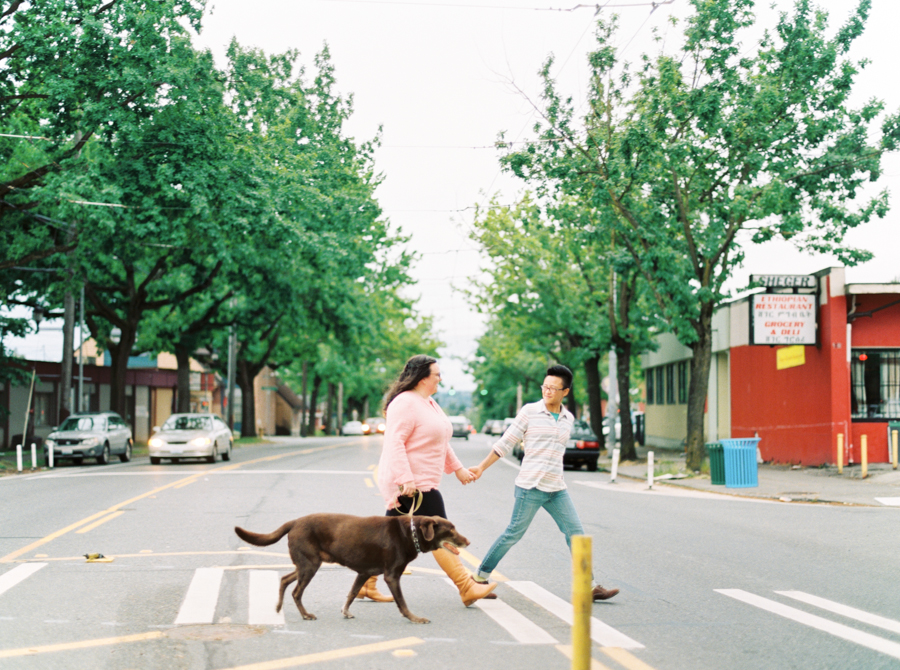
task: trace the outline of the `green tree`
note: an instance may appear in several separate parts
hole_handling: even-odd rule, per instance
[[[801,0],[755,43],[745,44],[741,40],[755,23],[752,0],[691,0],[695,11],[686,23],[683,45],[674,54],[643,58],[637,73],[619,63],[612,41],[614,24],[599,24],[597,50],[591,54],[590,111],[580,123],[570,100],[561,98],[550,75],[551,59],[544,65],[543,122],[537,127],[542,142],[505,156],[504,165],[518,176],[591,200],[597,208],[615,211],[619,239],[652,289],[659,313],[665,317],[681,341],[692,349],[687,428],[687,461],[692,470],[699,468],[703,450],[703,415],[710,366],[713,312],[728,297],[723,287],[743,258],[738,235],[749,230],[755,244],[780,236],[809,251],[832,254],[850,265],[870,257],[869,252],[849,247],[844,240],[847,231],[887,212],[887,193],[881,193],[854,207],[863,186],[881,175],[880,158],[900,142],[900,118],[893,114],[882,118],[880,137],[869,131],[883,110],[882,102],[871,100],[855,110],[850,103],[854,79],[865,62],[853,63],[846,54],[863,31],[871,2],[862,0],[844,25],[829,38],[826,13]]]

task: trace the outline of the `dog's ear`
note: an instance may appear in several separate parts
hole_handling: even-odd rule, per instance
[[[423,519],[420,523],[420,529],[422,533],[423,537],[426,541],[430,541],[434,539],[435,534],[434,529],[435,520],[431,518]]]

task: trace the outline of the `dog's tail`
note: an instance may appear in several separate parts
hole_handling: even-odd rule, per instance
[[[276,530],[267,534],[260,534],[248,531],[242,528],[236,526],[234,530],[241,539],[250,544],[257,546],[267,546],[273,544],[278,541],[292,529],[294,522],[293,520],[284,524]]]

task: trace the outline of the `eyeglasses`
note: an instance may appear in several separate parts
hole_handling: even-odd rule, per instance
[[[542,390],[552,392],[559,392],[564,390],[566,389],[560,388],[556,388],[549,386],[545,385],[541,385]]]

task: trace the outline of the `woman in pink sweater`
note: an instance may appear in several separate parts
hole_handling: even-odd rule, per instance
[[[465,485],[475,480],[474,475],[459,461],[449,444],[452,433],[451,422],[440,407],[431,397],[437,390],[441,377],[436,359],[425,355],[417,355],[408,360],[399,378],[389,389],[385,402],[386,426],[383,449],[378,468],[379,488],[386,502],[388,516],[400,516],[408,513],[418,491],[423,492],[422,503],[414,514],[447,518],[443,499],[437,488],[444,473],[454,473],[459,481]],[[439,565],[458,588],[463,602],[467,607],[480,598],[497,597],[490,593],[497,584],[480,584],[474,581],[458,557],[443,548],[432,552]]]

